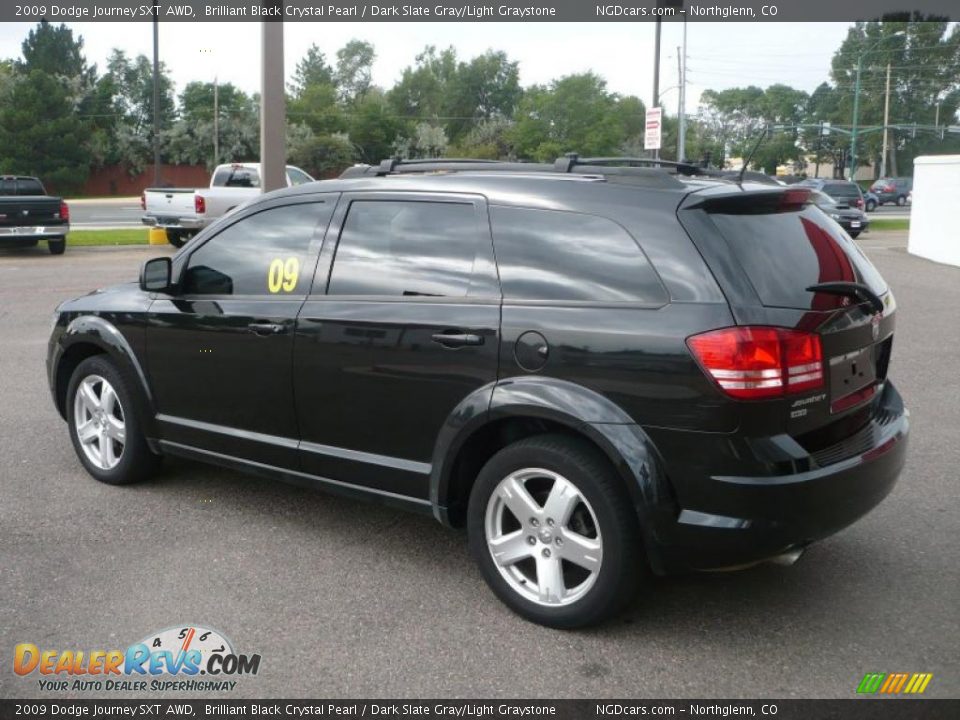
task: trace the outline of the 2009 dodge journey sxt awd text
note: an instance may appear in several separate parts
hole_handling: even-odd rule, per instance
[[[656,572],[730,567],[793,554],[867,514],[892,489],[904,463],[909,422],[902,400],[887,376],[896,316],[895,299],[882,277],[839,226],[809,201],[809,190],[737,183],[682,164],[671,170],[569,156],[550,164],[392,161],[349,169],[341,177],[266,194],[204,230],[175,255],[145,262],[139,282],[105,289],[60,305],[49,346],[48,379],[80,461],[97,480],[120,485],[147,477],[163,455],[178,455],[425,511],[451,526],[466,526],[472,552],[490,588],[514,611],[546,626],[571,627],[597,622],[623,607],[648,568]]]

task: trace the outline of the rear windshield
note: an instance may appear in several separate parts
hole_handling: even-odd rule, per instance
[[[815,206],[808,206],[801,211],[761,214],[732,214],[712,213],[711,218],[749,278],[764,305],[817,310],[838,308],[842,299],[838,296],[807,292],[805,288],[818,283],[842,281],[864,283],[880,296],[887,291],[886,283],[858,246],[842,229]]]
[[[823,191],[834,197],[849,198],[854,198],[859,197],[860,193],[856,186],[848,184],[839,184],[835,185],[825,185]]]
[[[242,187],[253,188],[260,187],[260,180],[258,171],[254,168],[236,167],[218,169],[214,176],[212,185],[218,187]]]
[[[0,181],[0,195],[39,196],[45,195],[44,189],[38,180],[31,178],[2,178]]]

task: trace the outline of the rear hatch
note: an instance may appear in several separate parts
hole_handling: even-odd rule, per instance
[[[808,189],[748,190],[727,186],[689,195],[678,216],[715,274],[729,302],[739,328],[739,340],[746,343],[750,357],[737,356],[724,367],[723,345],[709,338],[690,347],[707,374],[743,406],[744,432],[769,435],[787,431],[813,455],[852,438],[870,422],[887,375],[895,323],[895,301],[885,281],[853,240],[819,208],[808,202]],[[704,349],[717,351],[704,361]],[[720,333],[718,341],[730,341]],[[769,359],[780,352],[780,359]]]

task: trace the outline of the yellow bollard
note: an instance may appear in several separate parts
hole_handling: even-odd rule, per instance
[[[166,245],[168,242],[166,230],[162,228],[149,228],[149,245]]]

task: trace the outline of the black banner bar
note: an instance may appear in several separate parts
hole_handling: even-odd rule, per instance
[[[960,20],[960,3],[954,0],[746,0],[723,2],[685,0],[678,8],[679,1],[649,0],[610,2],[602,0],[496,0],[286,0],[282,3],[262,0],[66,0],[56,2],[4,0],[0,5],[0,21],[34,22],[42,18],[55,22],[111,22],[152,21],[157,18],[164,22],[230,21],[245,22],[273,21],[352,22],[639,22],[661,20],[762,22],[767,21],[850,21],[875,19],[890,13],[915,13],[952,20]]]
[[[666,717],[681,718],[767,718],[772,720],[953,720],[960,716],[960,700],[890,699],[814,700],[533,700],[290,700],[21,700],[0,700],[0,719],[62,720],[68,718],[188,718],[192,720],[219,720],[229,718],[329,718],[340,720],[399,718],[418,718],[474,720],[501,718],[532,720],[605,720],[612,718]]]

